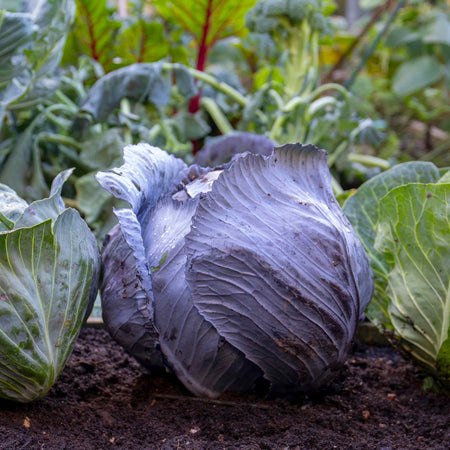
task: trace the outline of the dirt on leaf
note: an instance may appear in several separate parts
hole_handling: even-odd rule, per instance
[[[191,396],[174,377],[153,378],[114,342],[104,329],[83,329],[72,355],[57,382],[45,398],[30,404],[17,404],[0,399],[0,449],[147,449],[421,449],[448,449],[450,441],[450,397],[423,388],[424,375],[391,348],[356,344],[353,354],[332,384],[320,392],[292,403],[281,400],[271,400],[260,395],[225,395],[216,400],[200,399]]]

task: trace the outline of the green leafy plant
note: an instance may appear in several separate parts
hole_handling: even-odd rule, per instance
[[[448,52],[450,45],[450,9],[442,5],[439,9],[426,4],[427,2],[422,2],[402,11],[397,22],[387,38],[386,45],[397,53],[400,49],[405,52],[401,62],[396,68],[392,80],[392,88],[394,93],[401,97],[408,96],[435,84],[448,76],[445,66],[450,55]]]
[[[100,260],[96,240],[77,211],[65,207],[61,197],[61,190],[64,182],[70,174],[70,170],[59,174],[53,182],[49,198],[33,202],[29,205],[7,186],[0,184],[0,397],[22,402],[27,402],[41,398],[47,393],[60,373],[71,352],[83,322],[90,312],[97,292]]]
[[[63,60],[64,64],[76,64],[78,57],[88,57],[99,63],[103,70],[107,72],[129,64],[140,62],[152,62],[163,58],[174,52],[170,49],[168,36],[162,23],[155,21],[153,17],[136,8],[133,9],[133,14],[125,17],[118,17],[114,8],[111,8],[106,0],[98,1],[80,0],[77,4],[77,14],[72,28],[69,34]]]
[[[237,35],[244,31],[244,17],[246,12],[255,4],[257,0],[175,0],[169,2],[162,0],[153,0],[152,4],[156,7],[158,11],[166,20],[174,22],[181,26],[181,28],[192,36],[197,46],[197,52],[195,68],[199,71],[204,71],[209,51],[217,41],[232,36]],[[192,99],[189,108],[189,112],[196,113],[199,109],[199,104],[200,96],[198,95]]]
[[[113,50],[118,31],[121,27],[121,22],[113,18],[113,9],[108,6],[107,0],[94,1],[86,0],[78,0],[76,17],[72,31],[69,35],[66,50],[65,60],[72,60],[78,55],[85,55],[93,59],[104,66],[110,64],[114,54]]]
[[[448,2],[442,1],[430,2],[414,1],[404,2],[397,2],[394,9],[390,10],[388,1],[385,5],[383,19],[373,32],[379,33],[373,38],[378,46],[370,45],[372,52],[367,60],[359,63],[358,68],[365,71],[356,79],[352,75],[353,90],[370,114],[378,113],[385,119],[392,133],[396,134],[401,142],[402,151],[391,152],[398,158],[405,160],[419,157],[424,160],[432,161],[440,166],[448,165],[449,146],[448,141],[450,109],[449,104],[449,85],[448,68],[450,53],[450,13]],[[386,38],[381,41],[380,28],[385,31],[389,28]],[[412,133],[415,139],[411,139]]]
[[[399,165],[369,180],[347,199],[343,208],[365,248],[370,258],[375,280],[375,294],[367,310],[367,316],[394,342],[398,342],[405,353],[448,386],[450,381],[449,335],[450,319],[449,271],[447,263],[450,259],[450,219],[449,198],[450,194],[449,173],[444,175],[431,163],[412,162]]]
[[[55,85],[50,78],[52,73],[57,66],[62,55],[68,27],[73,20],[75,11],[74,0],[55,1],[44,2],[19,2],[20,6],[17,11],[5,11],[0,0],[0,64],[2,68],[0,75],[0,127],[7,109],[12,110],[24,108],[37,104],[54,91]]]
[[[368,142],[378,142],[382,125],[355,115],[352,97],[340,85],[317,86],[317,76],[300,75],[307,86],[292,98],[283,92],[285,59],[280,62],[279,78],[261,78],[255,89],[246,92],[237,76],[229,71],[226,78],[221,70],[217,75],[169,61],[154,63],[127,63],[164,56],[168,45],[156,45],[156,41],[168,36],[162,33],[161,17],[138,14],[136,18],[126,17],[121,19],[118,33],[117,17],[105,2],[80,2],[77,12],[77,24],[70,35],[74,40],[80,31],[88,41],[75,51],[71,40],[66,47],[64,62],[84,52],[76,66],[60,67],[52,89],[37,105],[14,109],[0,127],[0,181],[12,187],[20,195],[28,199],[36,199],[47,195],[50,181],[59,172],[74,165],[76,169],[66,189],[67,200],[82,212],[100,239],[115,220],[110,211],[114,201],[108,194],[96,194],[97,185],[93,176],[94,171],[106,169],[120,163],[122,146],[143,141],[160,146],[190,162],[194,153],[209,136],[250,132],[268,137],[270,141],[281,143],[291,140],[317,144],[333,153],[329,161],[338,181],[348,161],[386,168],[390,165],[385,161],[356,154],[353,147]],[[228,14],[236,3],[232,0],[225,2],[198,3],[195,7],[206,13],[186,24],[186,32],[199,44],[204,38],[207,52],[219,41],[224,43],[227,36],[244,35],[244,13],[251,7],[251,2],[241,2],[236,15]],[[306,49],[316,49],[319,30],[313,32],[303,33],[303,43],[296,41],[303,49],[303,69],[317,60]],[[307,18],[326,20],[328,2],[324,2]],[[180,14],[185,6],[179,4],[177,21],[166,11],[164,20],[172,22],[166,28],[184,24]],[[288,31],[292,35],[298,30],[314,28],[303,21]],[[192,100],[198,98],[200,88],[203,94],[199,101],[200,109],[192,114]],[[261,42],[273,42],[267,33],[259,36]],[[334,182],[336,193],[341,191],[339,183]],[[95,204],[88,199],[93,195],[99,200]],[[336,97],[329,94],[332,89],[339,93]],[[210,6],[210,18],[206,20],[207,11]],[[243,84],[248,74],[243,73]],[[94,28],[89,32],[88,23]],[[88,52],[95,48],[95,55]]]

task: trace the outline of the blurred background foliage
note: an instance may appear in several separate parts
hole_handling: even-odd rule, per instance
[[[210,164],[220,163],[242,146],[242,150],[252,150],[245,133],[261,135],[276,144],[296,141],[314,144],[327,149],[336,194],[342,198],[365,180],[399,162],[414,159],[431,161],[441,167],[450,165],[450,8],[447,1],[333,0],[141,0],[71,0],[23,1],[0,0],[0,180],[29,200],[45,196],[52,178],[68,166],[76,169],[63,193],[67,203],[79,209],[100,240],[113,224],[112,207],[116,202],[96,184],[94,173],[121,163],[123,145],[144,141],[159,146],[191,162],[204,146],[215,155]],[[223,137],[232,135],[229,145]],[[220,151],[212,151],[216,141]]]

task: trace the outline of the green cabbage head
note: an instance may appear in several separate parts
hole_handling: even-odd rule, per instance
[[[71,353],[82,324],[91,309],[98,288],[99,254],[95,238],[76,210],[65,207],[61,195],[61,187],[72,171],[68,170],[58,175],[53,182],[49,198],[33,202],[29,205],[7,186],[0,184],[0,397],[21,402],[28,402],[43,397],[51,388]]]
[[[344,203],[344,211],[352,224],[370,258],[374,275],[375,287],[374,296],[367,310],[367,315],[393,343],[401,348],[403,352],[444,385],[450,386],[450,185],[450,171],[443,175],[437,167],[427,162],[409,162],[397,166],[367,181]]]

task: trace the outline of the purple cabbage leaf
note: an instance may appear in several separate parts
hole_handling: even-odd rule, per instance
[[[268,381],[273,394],[291,395],[320,387],[331,379],[346,359],[354,338],[359,317],[371,298],[373,287],[372,273],[364,250],[333,195],[325,152],[312,146],[288,145],[275,149],[267,156],[248,153],[235,157],[229,164],[212,169],[190,166],[154,146],[141,144],[124,148],[124,166],[96,174],[100,184],[118,198],[129,202],[131,208],[114,211],[119,222],[106,239],[103,252],[102,300],[104,321],[112,336],[143,364],[154,371],[168,366],[194,395],[214,397],[227,390],[248,391],[260,380]]]

